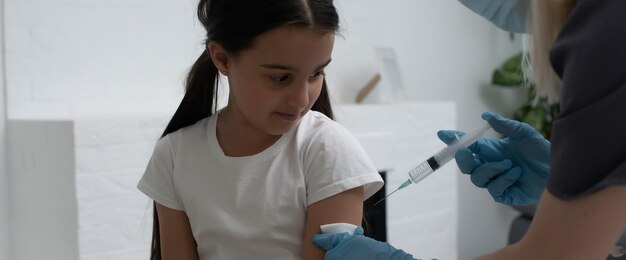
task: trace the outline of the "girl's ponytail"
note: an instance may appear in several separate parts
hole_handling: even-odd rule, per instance
[[[208,54],[206,49],[195,62],[191,68],[186,80],[186,87],[185,94],[178,108],[163,133],[161,137],[195,123],[201,119],[205,118],[213,114],[216,108],[217,101],[218,71]],[[156,202],[153,203],[153,233],[151,247],[151,260],[161,260],[160,233],[158,215],[156,209]]]
[[[186,81],[186,89],[185,94],[177,110],[168,124],[161,137],[195,123],[199,120],[212,115],[215,110],[218,79],[218,71],[208,54],[206,49],[195,62],[189,72]]]

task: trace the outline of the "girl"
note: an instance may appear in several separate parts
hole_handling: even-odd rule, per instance
[[[154,200],[155,215],[151,259],[322,259],[324,253],[310,242],[321,224],[340,222],[361,224],[363,201],[382,187],[382,180],[359,144],[342,126],[331,120],[332,113],[323,70],[330,62],[336,32],[338,28],[338,16],[331,0],[237,0],[200,0],[197,14],[207,33],[205,50],[192,67],[187,79],[185,96],[156,146],[145,173],[138,185],[139,189]],[[230,88],[227,107],[215,112],[219,72],[227,77]]]

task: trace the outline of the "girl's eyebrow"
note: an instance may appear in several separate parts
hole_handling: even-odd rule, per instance
[[[293,71],[297,71],[297,70],[291,67],[283,65],[277,64],[261,64],[260,66],[265,68],[274,69],[284,70]],[[321,65],[316,68],[316,70],[319,70],[327,66],[332,60],[333,59],[329,59],[328,61]]]

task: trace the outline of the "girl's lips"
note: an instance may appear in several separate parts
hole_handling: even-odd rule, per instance
[[[287,121],[297,121],[299,118],[299,114],[293,114],[277,112],[275,113],[282,118]]]

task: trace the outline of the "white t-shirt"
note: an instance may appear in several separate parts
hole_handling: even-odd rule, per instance
[[[255,155],[243,157],[229,157],[224,154],[216,138],[216,115],[199,121],[193,125],[169,134],[158,141],[145,173],[137,187],[155,201],[169,208],[185,211],[188,216],[200,259],[301,259],[307,207],[316,202],[352,188],[364,186],[364,201],[382,187],[383,182],[364,150],[352,135],[342,126],[319,112],[310,111],[302,118],[297,127],[284,134],[270,147]]]

